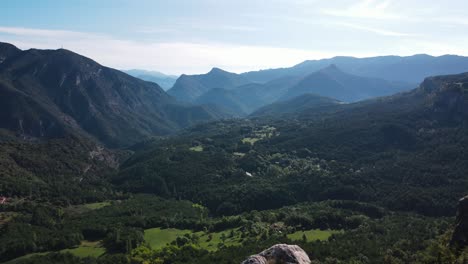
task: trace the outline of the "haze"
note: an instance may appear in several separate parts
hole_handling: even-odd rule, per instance
[[[468,55],[466,44],[467,40],[468,20],[464,13],[468,6],[468,2],[459,0],[447,1],[352,1],[348,0],[336,1],[259,1],[216,1],[212,0],[190,1],[85,1],[1,1],[0,40],[17,45],[21,49],[33,48],[56,49],[62,47],[90,57],[107,66],[122,69],[139,68],[173,74],[206,72],[213,67],[219,67],[229,71],[238,72],[268,68],[291,66],[306,59],[316,59],[343,55],[360,57],[382,55],[408,55],[423,53],[434,55],[451,54]]]

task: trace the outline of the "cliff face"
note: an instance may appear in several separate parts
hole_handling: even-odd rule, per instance
[[[450,243],[452,245],[460,246],[464,246],[468,245],[468,196],[465,196],[459,200],[457,212],[456,223],[455,227]]]
[[[277,244],[262,252],[256,255],[251,256],[241,264],[310,264],[311,262],[306,252],[297,245]]]

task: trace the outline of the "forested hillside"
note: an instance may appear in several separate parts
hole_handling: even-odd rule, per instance
[[[197,125],[171,137],[146,140],[124,151],[112,152],[78,139],[59,141],[19,143],[5,135],[1,145],[2,191],[8,202],[1,206],[0,221],[1,259],[10,263],[146,263],[239,263],[249,255],[280,242],[298,244],[318,263],[451,263],[464,254],[446,246],[451,234],[457,200],[465,194],[468,183],[466,159],[468,101],[466,95],[468,84],[468,74],[427,78],[418,88],[406,93],[349,104],[333,104],[319,111],[313,108],[301,107],[292,112],[265,117],[221,121]]]

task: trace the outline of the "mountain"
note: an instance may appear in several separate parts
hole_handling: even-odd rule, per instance
[[[157,177],[166,182],[169,190],[177,189],[168,195],[199,201],[213,211],[222,214],[235,214],[251,210],[264,210],[303,202],[330,200],[351,200],[374,203],[392,210],[409,211],[431,216],[453,215],[455,209],[454,201],[465,194],[468,181],[466,176],[468,151],[465,146],[468,142],[468,73],[459,75],[445,76],[427,78],[419,87],[408,92],[349,104],[339,104],[317,114],[317,109],[310,108],[285,116],[277,115],[201,124],[178,135],[176,140],[147,144],[122,166],[120,173],[115,179],[115,183],[131,190],[141,190]],[[145,177],[144,169],[151,166],[159,174],[155,175],[148,172]]]
[[[174,84],[178,76],[172,75],[167,75],[160,72],[155,71],[151,71],[136,69],[132,69],[130,70],[122,71],[130,75],[143,80],[153,82],[158,84],[162,88],[166,91],[171,88]]]
[[[274,103],[264,106],[252,113],[250,116],[278,116],[284,114],[299,113],[299,112],[316,110],[317,111],[322,111],[327,110],[335,106],[340,105],[341,102],[337,100],[325,97],[312,94],[303,94],[288,100],[278,101]]]
[[[245,116],[262,107],[277,101],[288,100],[306,94],[314,94],[318,96],[331,98],[336,101],[337,100],[348,102],[352,102],[367,99],[374,97],[388,95],[407,90],[415,86],[405,83],[388,81],[381,79],[356,76],[344,72],[335,65],[330,65],[318,71],[305,76],[286,76],[275,79],[265,83],[250,83],[229,89],[223,89],[219,88],[211,89],[200,95],[193,102],[201,104],[214,104],[224,107],[239,116]],[[311,97],[307,97],[303,101],[297,100],[292,103],[305,103]],[[272,107],[286,106],[280,103]]]
[[[456,248],[448,248],[457,199],[466,194],[468,163],[468,74],[427,78],[417,89],[395,95],[335,106],[317,115],[316,109],[307,109],[285,116],[222,120],[198,124],[173,136],[148,140],[136,145],[121,159],[113,152],[97,147],[91,142],[67,138],[38,141],[0,141],[0,198],[2,214],[0,234],[0,261],[11,263],[82,263],[82,249],[91,250],[102,256],[85,258],[93,263],[155,262],[176,263],[240,263],[253,254],[278,243],[297,244],[317,262],[372,263],[454,263]],[[249,259],[271,260],[263,253]],[[147,238],[149,234],[159,234],[157,240]],[[219,238],[223,244],[209,243]],[[324,237],[317,242],[317,234]],[[463,263],[463,255],[456,261]]]
[[[199,96],[194,102],[196,103],[211,104],[226,108],[237,116],[245,116],[251,113],[255,110],[263,106],[274,102],[279,99],[290,86],[296,83],[300,80],[299,78],[286,76],[278,79],[273,80],[264,84],[256,83],[250,83],[239,86],[229,90],[219,88],[215,88],[208,91]]]
[[[214,120],[220,117],[220,113],[205,106],[182,105],[169,96],[156,84],[141,80],[121,72],[101,65],[90,59],[64,49],[54,50],[41,50],[33,49],[22,51],[9,44],[0,43],[0,57],[3,58],[0,64],[0,128],[11,130],[24,137],[58,137],[69,134],[78,134],[93,137],[111,147],[129,145],[153,135],[165,135],[184,127],[200,121]]]
[[[416,84],[422,81],[425,77],[437,75],[454,74],[468,71],[468,57],[449,55],[440,56],[436,57],[424,54],[408,56],[403,57],[397,56],[384,56],[364,58],[344,57],[334,57],[329,59],[313,60],[308,60],[289,68],[282,68],[248,72],[241,75],[255,82],[266,82],[282,76],[291,75],[299,76],[306,75],[319,70],[329,65],[334,64],[345,72],[360,76],[387,79],[385,80],[405,82]]]
[[[214,88],[221,88],[229,90],[241,85],[251,82],[243,76],[237,74],[224,71],[218,68],[213,68],[211,71],[205,74],[197,75],[186,75],[184,74],[179,77],[174,85],[167,93],[181,101],[192,102],[198,97],[204,93]]]
[[[249,113],[249,110],[239,95],[233,91],[220,88],[215,88],[206,92],[197,98],[193,103],[200,104],[214,104],[222,107],[227,109],[231,112],[236,114],[238,116],[243,116]]]
[[[393,94],[402,91],[415,87],[410,84],[398,82],[392,82],[381,79],[356,76],[344,72],[335,65],[331,65],[308,75],[295,85],[288,89],[282,98],[287,99],[295,97],[304,94],[310,93],[332,98],[342,101],[349,102],[357,101],[375,97]]]

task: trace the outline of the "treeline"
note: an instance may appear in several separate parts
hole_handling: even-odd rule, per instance
[[[445,246],[442,241],[447,235],[452,219],[424,217],[416,214],[406,214],[390,212],[372,205],[347,201],[331,201],[325,202],[296,205],[279,209],[263,211],[254,211],[237,216],[229,217],[223,219],[236,219],[238,227],[236,232],[242,232],[246,236],[240,236],[241,246],[227,246],[219,245],[217,251],[208,251],[200,246],[194,236],[183,236],[162,249],[154,250],[142,242],[128,252],[126,246],[119,251],[110,251],[106,254],[96,259],[88,258],[84,259],[55,253],[42,256],[35,256],[15,263],[19,263],[79,263],[126,263],[161,263],[165,264],[184,263],[239,263],[250,255],[256,253],[277,243],[297,244],[303,248],[316,263],[438,263],[437,260],[452,259],[457,256]],[[287,237],[288,233],[300,230],[307,230],[321,227],[334,229],[339,228],[344,231],[331,236],[328,240],[322,241],[311,239],[291,240]],[[125,256],[117,252],[126,252]],[[127,237],[122,232],[122,238]]]

